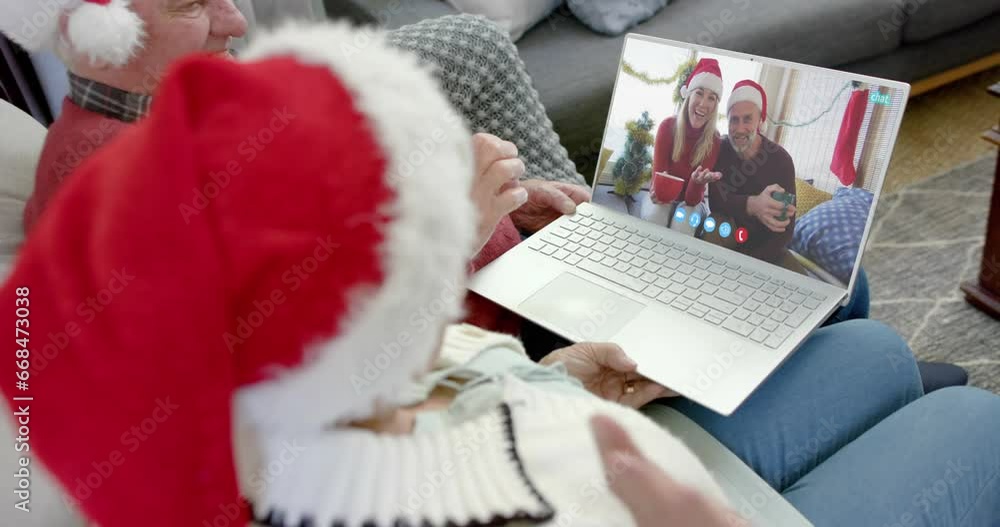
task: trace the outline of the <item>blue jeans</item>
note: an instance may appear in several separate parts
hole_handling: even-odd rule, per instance
[[[990,520],[1000,518],[1000,440],[1000,398],[972,388],[950,389],[921,399],[922,386],[914,357],[903,340],[889,327],[870,320],[850,320],[818,329],[789,360],[732,415],[726,418],[684,398],[666,402],[692,419],[730,449],[817,525],[869,525],[890,527],[924,525],[990,525]]]

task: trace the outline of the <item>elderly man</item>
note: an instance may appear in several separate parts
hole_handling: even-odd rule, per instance
[[[37,171],[34,192],[24,212],[24,228],[28,233],[64,180],[89,156],[147,113],[160,79],[173,62],[193,54],[228,54],[230,39],[244,36],[248,24],[232,0],[135,0],[106,4],[97,0],[86,1],[76,8],[73,2],[59,2],[70,8],[57,13],[45,13],[39,4],[1,1],[3,15],[0,30],[25,47],[36,48],[53,44],[69,68],[70,90],[59,118],[50,128]],[[440,79],[451,100],[459,107],[473,128],[497,133],[523,129],[523,121],[533,122],[536,127],[529,135],[538,141],[519,140],[517,145],[482,132],[474,137],[480,186],[477,201],[482,213],[480,251],[473,260],[471,270],[477,270],[520,242],[520,232],[535,232],[563,214],[573,214],[576,204],[589,200],[589,189],[575,183],[529,179],[569,173],[578,178],[564,151],[560,161],[549,146],[558,142],[533,89],[508,37],[482,18],[449,17],[448,25],[434,32],[445,41],[449,31],[462,33],[463,38],[489,38],[501,41],[492,57],[496,71],[520,70],[518,75],[505,74],[506,81],[521,84],[503,89],[524,94],[527,100],[520,101],[522,107],[535,110],[535,116],[509,112],[498,121],[485,101],[469,101],[448,83],[449,78],[480,75],[479,64],[457,62],[446,54],[428,55],[428,42],[412,38],[423,31],[401,28],[389,36],[398,47],[416,52],[449,74]],[[515,334],[519,329],[520,319],[475,296],[470,301],[470,323]],[[40,28],[25,24],[43,14],[56,21]],[[93,34],[93,26],[116,28],[111,34]],[[483,115],[488,113],[490,126],[481,126]],[[501,188],[508,196],[498,200],[496,191]],[[497,181],[509,181],[501,187]]]
[[[710,201],[713,213],[734,220],[733,228],[746,228],[747,238],[729,246],[753,257],[790,268],[799,272],[805,272],[790,256],[787,247],[793,236],[795,224],[795,208],[792,204],[785,209],[784,204],[771,196],[775,192],[795,192],[795,172],[792,158],[783,147],[763,136],[759,131],[766,117],[767,100],[763,88],[752,80],[743,80],[736,84],[728,101],[728,137],[721,145],[716,167],[723,175],[719,181],[710,185]]]
[[[230,0],[204,2],[185,0],[137,0],[128,5],[141,22],[141,32],[146,35],[141,45],[128,50],[112,49],[102,53],[95,53],[69,34],[69,20],[83,14],[78,12],[54,14],[65,21],[56,37],[56,50],[69,69],[70,93],[63,103],[61,115],[49,129],[37,172],[34,192],[24,211],[25,230],[29,231],[63,181],[87,158],[147,112],[154,92],[169,65],[180,58],[196,53],[227,54],[230,39],[243,36],[247,28],[246,21]],[[113,55],[124,52],[128,55],[126,64]],[[17,33],[11,33],[12,40],[18,41]],[[122,29],[122,33],[129,33],[133,27]],[[82,5],[77,11],[90,8]]]

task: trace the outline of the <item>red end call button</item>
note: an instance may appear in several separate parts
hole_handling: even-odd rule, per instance
[[[741,244],[745,243],[748,239],[748,232],[746,228],[741,227],[736,230],[735,237],[736,241]]]

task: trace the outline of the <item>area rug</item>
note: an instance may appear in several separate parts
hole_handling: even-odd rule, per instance
[[[979,274],[996,158],[993,154],[883,196],[879,203],[864,263],[871,285],[872,317],[894,327],[907,341],[919,359],[956,363],[970,371],[972,385],[1000,393],[1000,323],[967,303],[958,286],[962,282]]]

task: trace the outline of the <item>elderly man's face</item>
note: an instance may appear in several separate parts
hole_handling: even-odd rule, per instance
[[[754,145],[761,120],[761,113],[754,104],[746,101],[733,104],[728,113],[728,137],[731,144],[738,153],[744,153],[750,150]]]
[[[84,55],[75,55],[68,59],[71,69],[78,75],[109,84],[128,91],[153,94],[168,67],[177,60],[196,53],[226,54],[230,38],[241,38],[247,30],[247,22],[231,0],[131,0],[130,7],[143,19],[146,36],[142,48],[128,64],[119,68],[93,64]]]
[[[212,53],[223,54],[227,52],[229,39],[243,36],[247,28],[246,20],[236,8],[232,0],[133,0],[133,7],[145,22],[147,36],[144,47],[135,61],[161,72],[177,59],[196,53]]]

